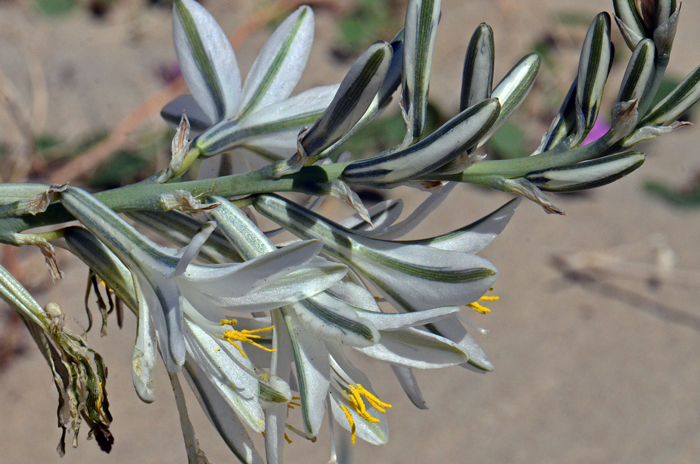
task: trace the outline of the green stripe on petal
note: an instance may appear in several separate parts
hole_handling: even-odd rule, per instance
[[[419,139],[425,129],[427,113],[429,85],[433,52],[440,14],[441,0],[410,0],[407,9],[405,24],[404,51],[403,65],[404,69],[402,85],[402,106],[407,127],[407,131],[404,144],[415,142]]]
[[[183,76],[192,95],[211,121],[216,122],[233,117],[237,111],[241,88],[241,78],[234,52],[227,37],[210,13],[194,0],[176,0],[174,4],[173,25],[173,38],[178,59]]]
[[[483,138],[497,120],[501,105],[493,98],[466,109],[450,120],[428,137],[416,144],[399,151],[388,150],[372,158],[352,162],[344,169],[341,178],[348,183],[371,185],[383,185],[403,182],[432,171],[447,163]]]
[[[241,109],[236,119],[242,119],[264,106],[284,100],[289,96],[299,80],[306,64],[313,40],[314,30],[314,16],[312,10],[307,6],[302,6],[291,15],[285,19],[270,37],[255,61],[246,79],[242,92]]]

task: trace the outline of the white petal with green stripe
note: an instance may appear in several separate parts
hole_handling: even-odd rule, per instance
[[[283,101],[266,106],[240,121],[235,120],[223,121],[207,130],[193,141],[193,145],[201,152],[202,156],[211,156],[228,151],[257,137],[293,130],[297,132],[304,127],[314,124],[331,102],[338,88],[337,84],[313,88]],[[296,139],[290,150],[296,153]]]
[[[366,347],[375,344],[381,338],[378,329],[367,319],[345,302],[328,294],[322,293],[302,301],[295,305],[295,310],[300,320],[317,336],[325,340],[355,347]]]
[[[383,361],[415,368],[424,369],[438,368],[461,364],[468,361],[468,355],[453,342],[443,337],[412,328],[390,331],[382,331],[382,337],[378,344],[365,348],[358,348],[358,350],[369,356]]]
[[[355,62],[343,80],[333,100],[320,118],[301,138],[301,142],[308,157],[314,157],[333,144],[352,129],[362,118],[373,101],[384,80],[392,60],[393,49],[387,42],[375,42]]]
[[[289,96],[300,79],[310,52],[314,34],[314,16],[312,10],[307,6],[302,6],[282,22],[270,37],[256,59],[245,81],[243,88],[238,118],[242,118],[268,105],[282,101]]]
[[[522,58],[505,76],[492,91],[490,97],[498,99],[500,106],[500,110],[496,122],[491,126],[486,134],[482,136],[478,146],[483,145],[488,139],[510,116],[521,104],[529,93],[533,85],[538,74],[541,58],[536,54],[531,54]]]
[[[410,0],[407,7],[404,37],[404,49],[402,91],[402,106],[407,127],[406,137],[404,141],[405,145],[415,142],[419,139],[425,129],[427,113],[429,86],[432,57],[440,14],[441,0]]]
[[[259,381],[241,368],[240,364],[246,365],[252,372],[253,367],[249,360],[241,355],[236,348],[226,349],[225,342],[220,342],[196,324],[188,320],[186,323],[187,327],[186,338],[189,352],[197,364],[207,375],[209,379],[229,405],[244,422],[256,432],[264,431],[264,415],[258,399],[259,391]],[[232,357],[236,358],[235,362]],[[250,349],[258,349],[254,347]]]
[[[349,183],[371,185],[383,185],[400,183],[430,172],[447,163],[471,146],[481,140],[497,120],[501,108],[496,98],[483,101],[463,111],[450,120],[429,136],[412,146],[396,151],[391,149],[371,158],[350,163],[343,171],[341,178]]]
[[[237,114],[241,89],[241,76],[233,49],[226,35],[216,21],[206,9],[194,0],[176,0],[173,4],[173,38],[180,69],[189,89],[196,101],[211,121],[216,122],[233,117]]]
[[[492,89],[495,57],[493,30],[487,24],[483,23],[477,27],[470,40],[466,54],[463,70],[461,95],[460,100],[460,111],[490,97]]]
[[[330,368],[328,352],[322,340],[316,336],[301,323],[293,307],[282,307],[281,310],[293,352],[299,390],[302,414],[303,430],[310,437],[314,437],[318,434],[323,420],[325,409],[324,403],[330,384]]]
[[[261,464],[265,462],[255,449],[254,445],[246,429],[228,403],[221,395],[219,390],[212,383],[202,369],[191,359],[184,364],[188,382],[195,393],[202,407],[208,418],[228,447],[241,462],[247,464]]]
[[[577,119],[577,128],[576,137],[573,145],[578,145],[586,136],[593,126],[599,113],[605,85],[613,57],[613,50],[610,38],[610,16],[606,13],[601,13],[596,16],[587,33],[582,49],[579,64],[576,99]]]
[[[641,152],[629,152],[620,154],[612,155],[567,166],[530,173],[525,176],[530,182],[542,190],[564,192],[581,190],[599,187],[615,181],[635,170],[643,164],[646,156]]]
[[[283,226],[296,235],[303,238],[316,238],[324,243],[324,252],[346,263],[367,278],[381,291],[407,311],[455,305],[459,306],[475,301],[486,292],[496,278],[497,272],[490,262],[473,254],[442,250],[427,246],[379,240],[359,236],[350,231],[287,200],[273,195],[256,196],[253,204],[260,213]]]

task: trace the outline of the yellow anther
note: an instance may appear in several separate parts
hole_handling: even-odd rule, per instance
[[[347,408],[346,406],[341,403],[338,403],[341,408],[345,414],[351,428],[351,443],[355,445],[356,437],[356,426],[351,414]]]
[[[222,350],[221,349],[217,347],[217,348],[214,349],[214,352],[218,352]]]
[[[486,307],[475,301],[471,303],[466,305],[468,307],[482,314],[490,313],[492,311]],[[501,298],[498,296],[489,296],[485,295],[480,297],[478,301],[497,301]],[[493,292],[493,286],[488,290]]]
[[[263,430],[261,433],[264,438],[265,438],[265,433]]]
[[[295,406],[301,407],[301,404],[293,401],[290,401],[288,404]]]
[[[482,305],[477,302],[474,302],[467,305],[470,308],[482,314],[485,314],[490,312],[491,310],[488,308]]]
[[[264,338],[263,335],[256,335],[262,332],[266,332],[274,329],[274,326],[264,328],[249,330],[245,329],[240,331],[234,329],[225,331],[223,333],[223,338],[230,343],[247,359],[247,356],[240,346],[233,342],[237,341],[244,343],[248,343],[258,348],[268,352],[273,352],[277,349],[271,349],[261,345],[254,340],[257,339]],[[238,323],[236,319],[227,320],[223,318],[219,326],[223,326],[227,325],[232,326]]]
[[[387,408],[388,409],[392,408],[392,405],[384,402],[379,399],[373,394],[367,390],[358,383],[357,388],[358,392],[363,395],[372,406],[380,412],[385,413]]]
[[[371,423],[379,423],[380,420],[370,415],[363,400],[365,399],[376,409],[380,412],[385,413],[387,409],[391,408],[391,405],[380,400],[374,395],[359,384],[356,386],[352,385],[348,385],[348,390],[345,391],[344,397],[350,404],[360,417]]]
[[[289,443],[287,444],[292,444],[292,440],[290,439],[286,433],[284,435],[285,440]]]

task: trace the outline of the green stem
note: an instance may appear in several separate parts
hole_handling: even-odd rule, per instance
[[[342,163],[322,166],[314,166],[304,167],[297,173],[277,179],[271,178],[268,171],[264,169],[244,174],[238,174],[211,179],[161,184],[150,180],[98,193],[94,196],[116,212],[124,212],[140,210],[161,210],[159,199],[160,195],[177,190],[189,191],[193,196],[208,195],[216,195],[229,198],[248,194],[282,192],[298,192],[310,194],[327,194],[324,184],[337,178],[346,165]],[[15,233],[34,228],[53,225],[74,220],[60,203],[52,203],[44,213],[17,217],[0,218],[0,242],[8,243],[6,238]]]

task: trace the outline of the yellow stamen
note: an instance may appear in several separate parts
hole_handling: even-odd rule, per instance
[[[360,417],[371,423],[379,423],[380,420],[370,415],[366,408],[363,397],[376,409],[380,412],[385,413],[385,411],[393,406],[381,401],[374,395],[359,384],[356,386],[352,385],[348,385],[348,390],[345,391],[343,395]]]
[[[291,405],[301,407],[301,404],[293,401],[291,401],[287,404]]]
[[[262,332],[266,332],[274,329],[274,326],[264,328],[249,330],[245,329],[240,331],[234,329],[230,330],[224,331],[223,338],[231,344],[247,359],[247,356],[240,346],[233,342],[237,341],[244,343],[248,343],[258,348],[268,352],[273,352],[277,349],[271,349],[261,345],[254,340],[257,339],[264,338],[264,335],[256,335]],[[237,319],[226,320],[228,319],[222,319],[219,326],[224,326],[226,325],[233,326],[237,323]]]
[[[482,314],[490,313],[491,311],[490,309],[482,305],[477,302],[474,302],[467,305],[470,308]]]
[[[289,443],[287,444],[292,444],[292,440],[290,439],[286,433],[284,435],[285,440]]]
[[[477,302],[473,302],[466,305],[468,307],[482,314],[490,313],[491,311],[490,309],[484,306]],[[489,296],[485,295],[480,297],[478,301],[497,301],[501,298],[498,296]],[[487,291],[493,291],[493,287],[492,287]]]
[[[374,408],[383,413],[388,409],[392,408],[392,405],[384,402],[380,400],[373,394],[367,390],[358,383],[357,386],[358,391],[363,395]]]
[[[264,438],[265,438],[265,433],[263,430],[261,433]]]
[[[338,403],[341,408],[344,412],[349,423],[351,428],[351,443],[355,445],[356,437],[356,426],[352,417],[352,416],[346,406],[341,403]]]

